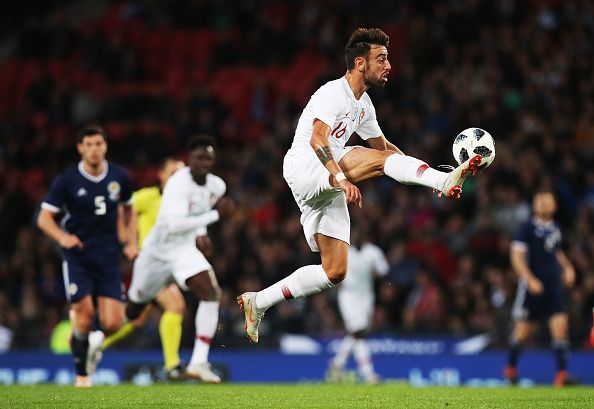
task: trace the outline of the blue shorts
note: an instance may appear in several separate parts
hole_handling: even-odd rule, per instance
[[[92,257],[86,257],[81,254],[73,255],[66,255],[63,264],[63,272],[66,295],[69,302],[76,302],[87,295],[108,297],[121,301],[125,301],[125,292],[120,265],[121,254],[119,253],[101,254],[97,254]]]
[[[536,320],[542,318],[548,318],[553,315],[558,313],[565,312],[565,297],[563,287],[561,283],[553,285],[547,283],[543,283],[545,289],[543,293],[539,295],[530,294],[525,283],[519,282],[516,298],[512,310],[512,315],[515,320]]]

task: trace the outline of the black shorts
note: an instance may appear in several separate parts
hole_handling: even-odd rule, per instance
[[[553,315],[558,313],[565,312],[565,296],[562,283],[552,284],[542,283],[545,289],[543,293],[539,295],[530,294],[527,289],[527,285],[521,280],[518,286],[516,298],[512,310],[512,317],[516,320],[536,320],[542,318],[548,318]]]
[[[87,295],[108,297],[121,301],[125,301],[125,292],[120,265],[120,261],[121,257],[119,253],[95,254],[94,257],[72,256],[66,256],[63,265],[63,271],[66,296],[69,302],[76,302]]]

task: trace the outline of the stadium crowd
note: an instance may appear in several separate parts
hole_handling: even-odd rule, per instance
[[[215,137],[218,143],[216,173],[226,181],[228,194],[238,203],[234,216],[209,229],[216,249],[212,261],[223,290],[218,344],[243,345],[243,316],[235,302],[236,294],[265,287],[319,257],[309,251],[299,223],[298,210],[281,175],[283,155],[291,142],[297,116],[316,87],[345,73],[343,47],[350,31],[357,26],[378,26],[391,36],[390,57],[393,68],[387,87],[371,93],[384,134],[406,153],[434,164],[452,164],[451,143],[460,130],[476,125],[489,131],[498,143],[495,164],[466,184],[461,201],[439,199],[426,189],[399,185],[385,177],[362,185],[364,208],[351,208],[353,223],[369,227],[375,243],[385,249],[392,270],[379,284],[373,331],[394,334],[491,334],[495,346],[506,345],[516,281],[508,260],[509,245],[517,225],[530,217],[530,197],[539,186],[554,188],[560,204],[558,218],[564,228],[565,248],[576,267],[578,284],[568,294],[572,345],[584,346],[589,332],[594,291],[594,4],[586,0],[551,1],[475,0],[435,2],[291,1],[234,2],[228,1],[157,2],[140,0],[129,2],[108,2],[94,15],[79,18],[64,12],[68,3],[46,15],[28,17],[20,30],[1,33],[15,45],[0,63],[0,324],[14,335],[12,348],[46,347],[53,327],[67,316],[58,247],[36,229],[33,218],[53,176],[77,159],[73,133],[83,123],[98,121],[109,133],[109,159],[128,168],[137,188],[157,183],[156,166],[164,156],[184,157],[185,142],[193,135],[207,133]],[[282,332],[332,336],[344,333],[331,292],[279,305],[261,325],[261,344],[274,345]],[[126,345],[153,346],[159,343],[156,318]],[[184,345],[190,345],[196,300],[188,299]],[[123,260],[128,282],[132,266]],[[535,342],[547,342],[544,333]]]

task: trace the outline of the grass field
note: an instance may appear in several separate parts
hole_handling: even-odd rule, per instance
[[[585,408],[594,408],[594,387],[580,387],[557,389],[549,387],[521,388],[449,388],[441,387],[415,388],[402,384],[387,384],[376,386],[303,384],[295,385],[235,384],[213,385],[164,385],[141,387],[129,385],[96,387],[82,390],[71,387],[47,385],[33,386],[0,386],[0,408],[16,409],[21,408],[181,408],[195,407],[200,408],[430,408]]]

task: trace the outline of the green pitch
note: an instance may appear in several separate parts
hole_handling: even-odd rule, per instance
[[[543,387],[525,389],[513,388],[451,388],[439,387],[415,388],[401,384],[386,384],[377,386],[304,384],[293,385],[257,384],[191,385],[157,385],[142,387],[129,385],[97,387],[81,390],[70,387],[48,385],[38,386],[0,386],[0,408],[16,409],[21,408],[148,408],[184,409],[189,407],[204,408],[232,408],[236,409],[253,408],[342,408],[523,408],[594,408],[594,387],[578,387],[562,389]]]

